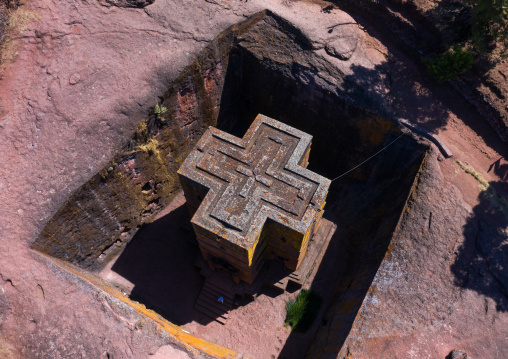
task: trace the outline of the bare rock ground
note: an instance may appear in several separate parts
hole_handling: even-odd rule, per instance
[[[420,188],[414,196],[407,213],[374,280],[352,329],[339,356],[375,358],[376,353],[383,352],[385,357],[430,358],[444,358],[456,347],[464,350],[473,357],[497,358],[506,356],[508,349],[503,338],[507,336],[506,321],[506,298],[502,295],[503,288],[492,288],[481,290],[500,273],[491,273],[484,267],[486,262],[476,263],[464,251],[474,251],[470,244],[474,241],[468,229],[471,222],[478,220],[476,211],[469,206],[456,186],[457,182],[448,185],[440,169],[440,164],[435,158],[429,159],[428,170],[421,178]],[[457,276],[457,270],[460,265],[460,271],[468,271],[467,275]],[[496,240],[490,250],[499,250]],[[457,171],[456,176],[460,178],[463,174]]]
[[[120,8],[104,2],[45,1],[33,0],[19,8],[29,13],[25,28],[12,28],[7,43],[11,58],[2,64],[0,84],[0,191],[3,204],[0,215],[0,353],[6,357],[113,357],[128,358],[193,356],[154,336],[132,328],[128,321],[105,304],[99,290],[68,274],[28,248],[45,223],[70,193],[100,169],[153,105],[166,86],[207,42],[226,27],[263,8],[270,8],[300,27],[314,43],[317,52],[347,75],[354,77],[375,98],[386,107],[439,133],[455,154],[454,159],[437,162],[437,152],[431,158],[419,192],[414,195],[411,210],[412,220],[406,219],[374,282],[376,289],[369,293],[341,352],[331,351],[332,356],[375,357],[444,357],[454,348],[463,349],[474,357],[507,357],[508,318],[506,314],[506,273],[501,261],[506,252],[506,220],[479,188],[477,178],[464,171],[454,160],[466,162],[506,198],[506,144],[501,143],[473,109],[445,89],[431,89],[408,59],[366,24],[359,25],[348,15],[337,10],[322,12],[323,5],[303,2],[257,1],[240,2],[235,0],[184,2],[159,0],[142,8]],[[453,265],[465,254],[462,268],[475,267],[459,281]],[[334,337],[326,327],[319,337],[326,343]],[[496,228],[496,237],[492,237],[481,228]],[[466,232],[471,224],[478,236]],[[489,238],[498,238],[496,243],[489,243]]]

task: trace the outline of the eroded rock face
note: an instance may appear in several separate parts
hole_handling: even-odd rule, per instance
[[[466,40],[470,36],[471,20],[471,13],[469,8],[459,1],[418,0],[414,1],[386,0],[381,1],[367,0],[347,1],[340,5],[347,7],[358,18],[362,19],[378,31],[391,37],[392,41],[402,46],[407,54],[415,58],[431,57],[448,49],[455,43],[459,43]],[[469,71],[452,83],[455,89],[471,103],[495,131],[504,142],[508,141],[508,110],[505,99],[508,95],[508,88],[506,79],[508,75],[508,61],[495,54],[484,56],[475,66],[474,70]],[[330,49],[330,55],[337,53]]]
[[[463,229],[463,234],[466,239],[459,249],[459,254],[451,268],[457,284],[463,287],[472,289],[495,301],[497,311],[502,312],[508,312],[508,267],[504,264],[508,262],[508,227],[504,225],[508,220],[508,203],[507,198],[508,184],[504,182],[495,182],[479,195],[479,204],[475,206]]]
[[[449,357],[451,337],[458,332],[467,332],[483,341],[490,341],[490,331],[507,333],[502,323],[491,324],[500,319],[506,310],[506,298],[503,293],[503,270],[499,264],[504,246],[498,242],[503,236],[498,234],[487,241],[468,227],[482,218],[478,213],[484,206],[472,209],[464,203],[461,193],[452,185],[444,185],[444,179],[438,165],[437,154],[431,154],[428,159],[425,170],[420,173],[417,186],[411,196],[405,213],[398,225],[395,235],[358,312],[351,318],[344,315],[344,308],[357,298],[344,291],[340,291],[337,299],[327,315],[328,321],[320,330],[308,357],[374,357],[379,350],[389,357],[403,357],[410,351],[417,357],[428,355],[436,357]],[[495,357],[506,354],[508,347],[481,347],[469,344],[466,351],[473,356]],[[488,299],[475,297],[469,290],[480,292]],[[439,332],[440,344],[431,340]],[[465,242],[463,242],[463,231],[467,232]],[[467,354],[456,350],[454,355]],[[357,282],[352,282],[352,288],[358,287]]]
[[[222,70],[222,63],[227,63],[227,55],[233,43],[225,41],[230,32],[215,41],[191,66],[187,67],[168,90],[161,106],[165,109],[157,114],[153,113],[147,120],[141,122],[129,143],[97,174],[86,184],[72,196],[45,228],[32,247],[43,252],[79,265],[85,268],[98,269],[119,251],[122,246],[130,240],[138,228],[156,214],[170,201],[179,189],[176,171],[192,147],[207,127],[215,123],[216,111],[225,74]],[[250,22],[242,26],[238,32],[245,31]]]

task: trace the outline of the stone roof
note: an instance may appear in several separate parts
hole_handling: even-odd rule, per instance
[[[267,218],[271,219],[300,233],[305,233],[323,207],[330,183],[329,180],[305,168],[312,137],[305,133],[266,116],[258,115],[243,138],[238,138],[210,126],[178,171],[179,175],[196,182],[209,189],[192,219],[193,224],[206,229],[239,246],[246,248],[252,246],[259,236]]]

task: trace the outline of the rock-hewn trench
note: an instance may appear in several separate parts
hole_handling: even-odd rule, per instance
[[[31,248],[92,271],[98,271],[123,249],[141,226],[147,225],[174,197],[180,190],[176,172],[182,161],[208,126],[215,126],[241,137],[259,112],[314,135],[309,168],[329,178],[335,178],[361,162],[394,140],[402,133],[390,116],[377,107],[361,89],[316,55],[309,40],[288,22],[269,12],[261,12],[228,29],[211,42],[168,88],[157,109],[140,123],[132,137],[106,166],[72,195],[48,223]],[[340,249],[340,258],[324,258],[329,263],[333,263],[337,278],[337,300],[350,303],[343,310],[345,335],[388,247],[389,243],[425,158],[429,146],[405,133],[378,156],[332,183],[325,212],[339,227],[333,240]]]

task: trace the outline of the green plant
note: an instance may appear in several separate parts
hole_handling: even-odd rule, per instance
[[[303,316],[305,312],[308,301],[307,303],[308,290],[302,290],[295,299],[290,298],[287,300],[285,305],[286,313],[285,325],[290,326],[293,330],[297,327]]]
[[[290,326],[292,331],[294,330],[302,332],[306,331],[312,324],[318,313],[322,300],[320,296],[319,296],[311,290],[303,289],[297,296],[295,299],[288,299],[285,305],[286,313],[285,326]]]
[[[484,53],[489,51],[489,46],[491,42],[498,42],[502,44],[504,52],[508,46],[508,0],[465,0],[466,3],[471,6],[471,15],[472,19],[471,26],[471,40],[476,50]]]
[[[425,60],[427,67],[427,71],[440,82],[450,81],[456,78],[460,74],[470,69],[474,63],[473,54],[465,50],[458,45],[454,45],[450,50],[430,60]]]
[[[159,121],[162,123],[166,120],[161,116],[163,115],[167,112],[167,108],[162,105],[156,104],[154,108],[154,113]]]

